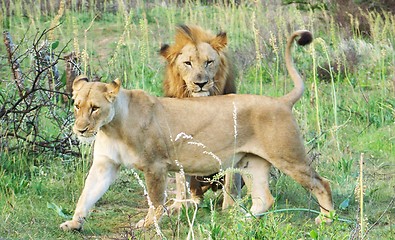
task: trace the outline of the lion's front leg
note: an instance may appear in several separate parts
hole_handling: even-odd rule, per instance
[[[239,198],[241,194],[241,186],[242,184],[241,179],[241,175],[238,173],[236,173],[229,172],[225,174],[224,183],[224,188],[223,190],[224,194],[222,206],[222,210],[224,210],[232,206],[234,206],[235,202],[235,200],[233,199]]]
[[[145,218],[139,221],[136,225],[136,227],[148,227],[154,223],[158,223],[164,212],[165,192],[167,184],[167,172],[164,167],[153,171],[151,168],[149,171],[144,172],[147,187],[148,195],[148,200],[149,208],[148,213]]]
[[[95,159],[87,177],[85,185],[82,193],[78,201],[74,215],[72,220],[64,222],[59,226],[63,230],[81,230],[84,221],[93,205],[98,201],[107,190],[111,184],[115,179],[120,165],[114,163],[110,159],[103,157],[104,158]]]

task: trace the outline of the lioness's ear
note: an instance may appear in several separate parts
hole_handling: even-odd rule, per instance
[[[82,85],[86,82],[88,82],[88,79],[86,75],[80,75],[78,76],[74,79],[72,89],[75,91],[79,91],[77,90],[81,89]]]
[[[121,82],[118,78],[113,81],[114,82],[109,83],[107,87],[107,91],[105,95],[107,99],[109,102],[113,102],[117,96],[121,87]]]
[[[210,41],[210,45],[217,51],[220,51],[227,46],[227,36],[226,32],[220,32],[214,39]]]
[[[82,87],[84,83],[88,82],[88,80],[87,76],[83,75],[80,75],[76,77],[73,82],[72,89],[73,90],[72,94],[72,98],[75,99],[77,93]]]

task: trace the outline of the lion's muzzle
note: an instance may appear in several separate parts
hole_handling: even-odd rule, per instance
[[[209,78],[208,76],[204,76],[198,75],[197,79],[195,81],[191,81],[190,88],[191,95],[194,97],[202,97],[211,95],[211,91],[214,85],[214,81]]]
[[[204,87],[208,82],[209,81],[204,81],[202,82],[194,82],[194,84],[202,90]]]
[[[209,96],[210,94],[208,90],[207,89],[208,81],[195,81],[194,84],[194,88],[192,92],[192,96],[194,97],[198,97]]]

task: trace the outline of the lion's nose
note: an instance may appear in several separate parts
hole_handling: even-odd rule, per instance
[[[205,85],[207,84],[207,81],[203,81],[205,82],[194,82],[194,84],[198,86],[202,89],[204,86]]]

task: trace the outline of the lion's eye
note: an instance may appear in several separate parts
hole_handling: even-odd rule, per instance
[[[100,108],[96,106],[92,106],[91,111],[92,109],[92,113],[98,111],[99,109]]]
[[[190,61],[185,61],[184,63],[186,66],[190,66],[191,68],[192,64]]]
[[[76,104],[74,106],[75,110],[79,110],[80,108],[80,106]]]
[[[206,67],[211,66],[209,65],[213,65],[211,64],[215,61],[211,60],[207,60],[206,63]]]

